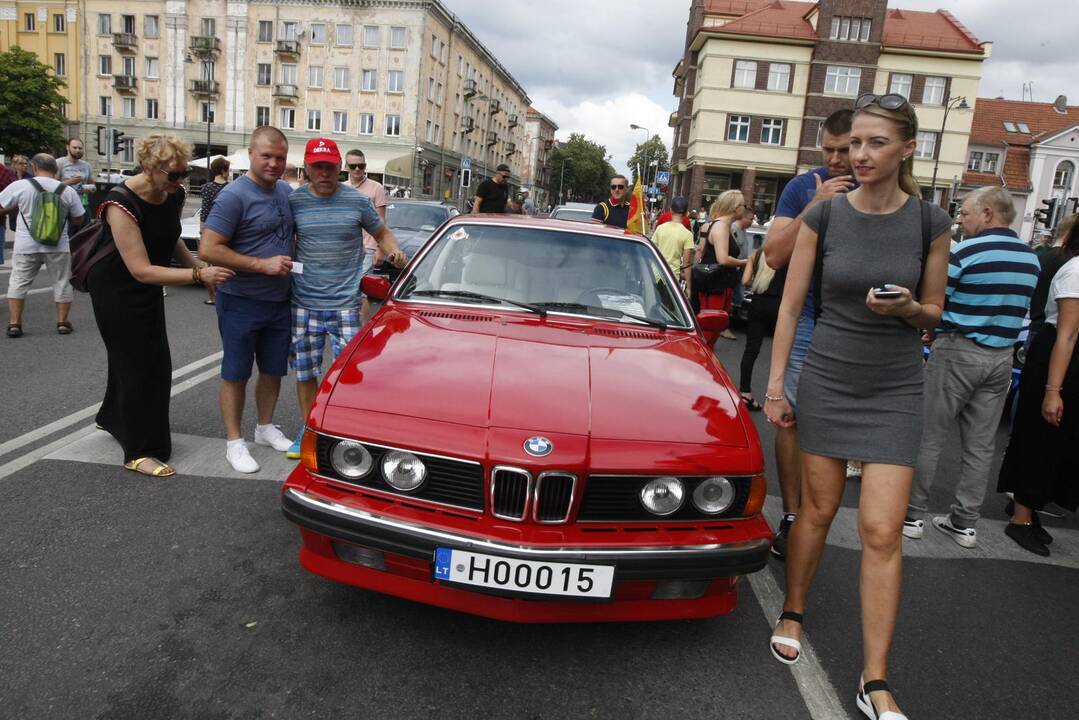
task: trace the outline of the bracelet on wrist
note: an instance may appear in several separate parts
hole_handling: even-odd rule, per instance
[[[1044,388],[1048,391],[1056,391],[1058,392],[1062,390],[1062,386],[1056,386],[1048,384],[1046,384]]]
[[[777,402],[785,400],[785,397],[781,396],[774,396],[765,394],[765,401],[772,401]]]

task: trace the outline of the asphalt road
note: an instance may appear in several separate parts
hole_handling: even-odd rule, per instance
[[[0,611],[0,718],[415,718],[856,718],[853,696],[860,666],[857,593],[858,552],[849,535],[859,484],[850,485],[817,578],[805,627],[819,664],[801,663],[798,677],[772,659],[766,645],[783,567],[776,562],[741,587],[739,608],[729,616],[705,621],[612,625],[518,626],[475,618],[331,583],[304,572],[297,563],[298,535],[277,509],[281,462],[256,449],[268,469],[256,476],[230,477],[224,465],[213,356],[220,348],[213,309],[202,304],[203,292],[187,287],[170,290],[166,308],[175,369],[205,361],[177,377],[172,409],[173,432],[194,442],[190,463],[207,469],[168,480],[150,480],[119,468],[120,454],[95,444],[88,409],[100,400],[104,385],[104,351],[85,295],[75,298],[73,336],[57,336],[48,292],[29,297],[25,338],[0,342]],[[989,541],[999,531],[1003,502],[991,492],[986,503],[985,551],[965,552],[930,530],[921,545],[908,547],[903,601],[890,679],[910,718],[1074,718],[1079,646],[1071,639],[1079,563],[1079,529],[1074,517],[1045,523],[1057,536],[1052,563],[1010,554]],[[954,449],[943,460],[932,508],[944,511],[958,461]],[[288,435],[299,427],[293,385],[286,380],[276,418]],[[736,369],[743,342],[721,340],[716,350],[727,367]],[[769,351],[766,344],[753,385],[762,397]],[[771,429],[757,417],[765,448],[771,448]],[[250,400],[245,435],[251,436]]]

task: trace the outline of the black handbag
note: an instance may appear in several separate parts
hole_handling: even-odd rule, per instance
[[[738,269],[715,263],[701,263],[694,266],[692,272],[693,289],[698,292],[706,294],[717,294],[733,288],[740,282],[740,273]]]

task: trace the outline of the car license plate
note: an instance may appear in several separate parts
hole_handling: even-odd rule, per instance
[[[434,579],[456,583],[522,593],[602,599],[610,599],[615,567],[608,565],[594,565],[513,559],[450,548],[436,548]]]

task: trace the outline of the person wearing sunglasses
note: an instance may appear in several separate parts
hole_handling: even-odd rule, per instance
[[[345,160],[348,176],[348,185],[370,199],[376,212],[384,224],[386,220],[387,192],[384,185],[369,177],[365,155],[360,149],[352,149],[346,152]],[[378,241],[364,228],[363,233],[364,253],[362,275],[366,275],[375,266],[381,264],[383,259],[378,247]],[[361,313],[362,322],[366,323],[372,313],[372,306],[367,297],[363,297]]]
[[[621,175],[615,175],[610,182],[610,196],[608,200],[602,201],[595,206],[591,221],[624,229],[628,222],[630,204],[627,198],[628,190],[628,179]]]
[[[505,164],[499,164],[494,175],[480,183],[477,189],[472,208],[472,213],[506,213],[509,199],[511,168]]]
[[[218,285],[235,274],[224,267],[211,267],[193,257],[180,237],[180,216],[187,196],[183,184],[190,173],[188,145],[168,135],[149,135],[138,143],[137,156],[142,172],[110,191],[98,211],[109,225],[117,250],[95,263],[87,278],[95,318],[108,354],[107,390],[96,419],[98,426],[111,434],[122,445],[125,469],[156,477],[173,476],[176,470],[166,464],[171,454],[169,415],[172,367],[161,286],[193,284]],[[171,267],[174,259],[181,267]]]
[[[808,290],[814,284],[816,322],[798,386],[798,433],[802,462],[802,505],[790,531],[786,557],[786,594],[782,613],[768,647],[778,661],[788,664],[797,662],[809,589],[823,553],[827,533],[844,494],[846,459],[863,460],[858,519],[862,550],[860,573],[863,666],[856,697],[857,708],[873,720],[888,713],[903,718],[886,679],[902,581],[902,531],[922,437],[924,376],[920,330],[937,327],[942,315],[947,281],[952,220],[944,210],[921,200],[921,190],[913,175],[918,120],[914,110],[902,95],[865,95],[856,100],[850,138],[850,159],[857,188],[817,204],[804,214],[789,268],[774,339],[765,409],[769,421],[783,428],[794,425],[794,413],[784,394],[785,374]]]

